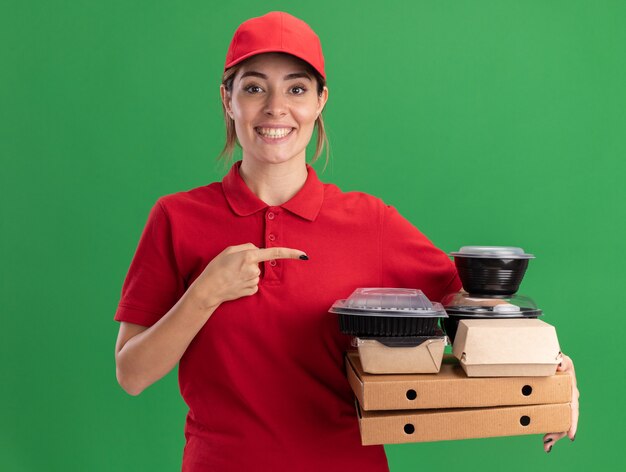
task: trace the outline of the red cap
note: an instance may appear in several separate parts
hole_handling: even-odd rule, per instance
[[[303,21],[285,12],[270,12],[263,16],[249,19],[241,24],[236,31],[228,49],[225,66],[225,70],[256,54],[271,52],[280,52],[290,54],[308,63],[325,79],[324,62],[320,40],[313,30]]]

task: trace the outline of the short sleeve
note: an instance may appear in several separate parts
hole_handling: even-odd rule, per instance
[[[383,286],[421,289],[431,301],[439,301],[448,293],[460,290],[461,286],[455,266],[445,253],[433,245],[431,241],[399,213],[394,207],[386,205],[383,210],[381,251],[383,272]]]
[[[123,285],[121,297],[114,319],[118,321],[124,321],[145,326],[150,326],[157,322],[180,298],[185,291],[184,280],[180,275],[177,266],[173,248],[171,223],[162,204],[159,199],[151,211]]]

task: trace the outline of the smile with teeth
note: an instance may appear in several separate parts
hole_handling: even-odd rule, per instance
[[[257,133],[264,137],[272,139],[278,139],[283,138],[289,134],[295,128],[267,128],[257,127],[255,129]]]

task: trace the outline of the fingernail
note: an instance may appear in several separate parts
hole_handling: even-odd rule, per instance
[[[547,444],[553,441],[553,438],[549,438],[545,440],[544,443],[545,444]]]
[[[571,438],[571,442],[575,442],[574,441],[576,437],[576,435],[575,435]]]
[[[309,260],[309,257],[306,255],[301,255],[300,254],[299,259],[304,260]]]

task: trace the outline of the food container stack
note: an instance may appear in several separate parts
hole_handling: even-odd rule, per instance
[[[441,304],[430,302],[420,290],[368,288],[357,289],[348,299],[337,301],[329,311],[338,314],[341,331],[354,337],[357,350],[346,353],[347,376],[355,396],[363,445],[448,440],[568,431],[571,420],[571,376],[555,371],[560,359],[560,351],[554,327],[537,319],[542,313],[530,298],[516,294],[531,256],[519,248],[470,246],[453,254],[466,293],[449,294]],[[454,341],[452,355],[442,355],[448,338],[439,328],[439,322],[444,326],[447,336]]]
[[[449,317],[444,322],[445,331],[453,343],[453,352],[468,376],[531,376],[554,375],[561,360],[561,355],[555,328],[537,319],[543,314],[531,298],[517,293],[529,263],[534,256],[517,247],[483,246],[466,246],[457,251],[451,253],[465,292],[449,294],[442,300]]]
[[[404,373],[437,373],[440,368],[447,339],[439,327],[439,320],[448,316],[440,303],[432,303],[420,290],[400,288],[359,288],[352,293],[348,299],[336,301],[329,312],[338,314],[340,328],[343,333],[354,336],[354,344],[358,349],[364,372],[379,374]]]
[[[453,343],[460,320],[489,319],[534,319],[542,316],[542,312],[531,298],[517,293],[519,287],[526,271],[529,261],[534,255],[526,253],[522,248],[491,246],[464,246],[460,250],[451,253],[465,292],[461,293],[457,292],[449,294],[442,301],[449,316],[444,324],[445,330]]]

